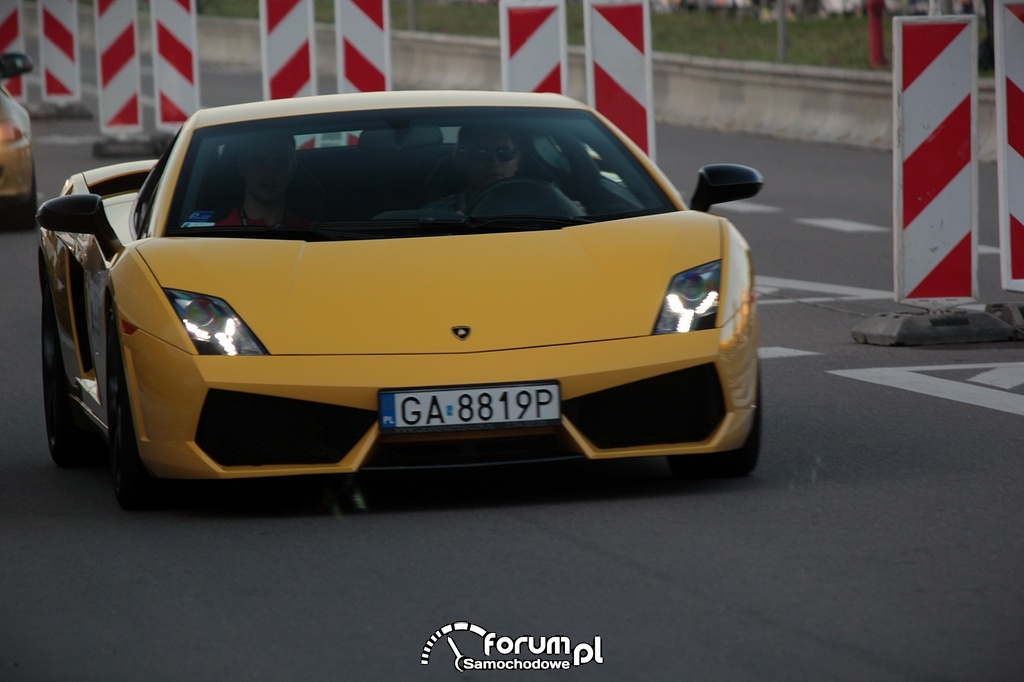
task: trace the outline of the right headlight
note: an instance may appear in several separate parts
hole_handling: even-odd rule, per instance
[[[221,299],[200,294],[170,289],[164,290],[184,326],[198,353],[204,355],[267,355],[266,349],[227,303]]]
[[[721,261],[715,261],[678,274],[672,279],[664,299],[662,309],[652,334],[682,333],[699,330],[710,329],[715,327],[720,295]]]

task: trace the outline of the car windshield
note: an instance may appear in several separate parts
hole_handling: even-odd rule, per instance
[[[170,236],[254,237],[316,240],[391,238],[478,232],[559,229],[566,226],[676,210],[676,206],[638,160],[597,118],[587,111],[535,108],[442,107],[436,108],[344,112],[274,119],[202,128],[192,135],[165,233]]]

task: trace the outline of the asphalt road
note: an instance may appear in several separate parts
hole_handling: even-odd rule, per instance
[[[424,646],[445,624],[468,622],[493,633],[498,646],[525,637],[565,637],[582,656],[599,645],[601,659],[564,671],[486,671],[461,673],[462,679],[765,680],[1019,680],[1024,678],[1024,342],[902,348],[856,345],[851,328],[877,312],[900,309],[892,303],[891,164],[889,154],[658,127],[658,160],[683,190],[692,188],[698,165],[715,161],[748,162],[768,179],[761,196],[727,211],[755,248],[761,295],[765,435],[760,467],[743,480],[678,482],[659,460],[362,476],[353,482],[319,479],[193,485],[169,510],[127,514],[116,507],[104,469],[60,470],[51,463],[45,443],[39,369],[39,298],[33,233],[0,235],[0,680],[380,680],[459,679],[450,642],[464,655],[481,657],[481,637],[460,630],[438,639],[427,665],[420,665]],[[103,163],[90,156],[97,122],[56,120],[36,123],[41,190],[52,197],[70,172]],[[207,104],[254,99],[261,92],[253,74],[210,71],[204,91]],[[994,167],[982,167],[982,246],[996,246]],[[998,288],[998,257],[985,252],[979,259],[983,301],[1022,300]]]

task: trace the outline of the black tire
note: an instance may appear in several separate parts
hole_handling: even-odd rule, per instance
[[[41,352],[45,424],[49,450],[54,463],[61,467],[74,467],[95,464],[101,461],[102,441],[98,434],[76,426],[72,410],[70,392],[61,352],[55,307],[50,287],[46,285],[43,289],[41,319]]]
[[[762,410],[759,384],[752,428],[747,438],[741,446],[735,450],[712,454],[668,456],[667,461],[674,475],[681,478],[712,478],[741,477],[750,474],[756,467],[759,457],[762,426]]]
[[[150,509],[163,504],[163,487],[160,481],[151,476],[144,466],[139,456],[137,439],[117,325],[116,313],[112,309],[108,314],[107,341],[107,398],[109,455],[111,475],[115,496],[120,506],[126,510]]]

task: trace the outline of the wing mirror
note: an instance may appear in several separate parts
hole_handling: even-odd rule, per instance
[[[0,55],[0,79],[12,78],[23,74],[29,72],[33,69],[33,62],[27,54],[11,52]]]
[[[94,194],[71,194],[57,197],[44,202],[37,211],[37,221],[42,228],[55,232],[94,235],[105,257],[109,259],[119,250],[121,244],[107,218],[101,196]]]
[[[691,210],[706,211],[713,205],[753,197],[760,191],[763,185],[763,177],[757,169],[737,164],[710,164],[700,168],[697,185],[689,203]]]

